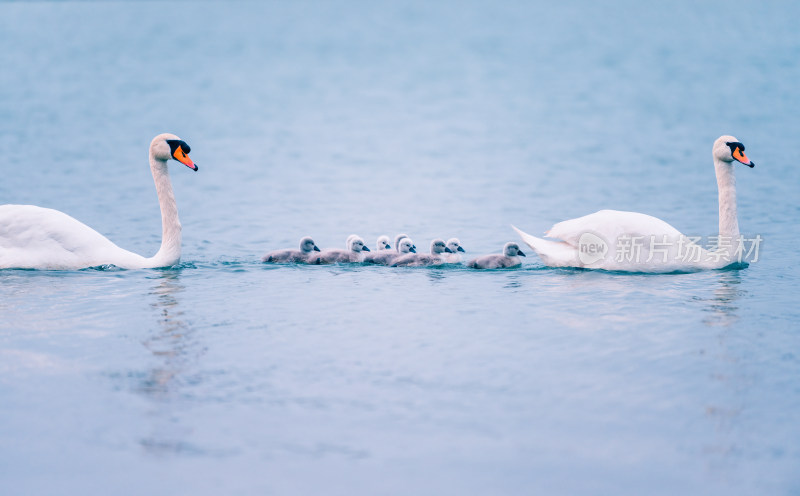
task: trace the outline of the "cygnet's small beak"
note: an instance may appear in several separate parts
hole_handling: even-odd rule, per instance
[[[445,252],[449,253],[453,253],[452,251],[449,247],[445,247]]]
[[[741,149],[737,147],[734,151],[732,155],[734,159],[747,166],[754,169],[755,164],[747,157]]]
[[[412,253],[416,253],[416,247],[412,246],[409,251]]]
[[[462,248],[464,247],[459,246],[457,249],[457,251],[461,252],[465,252],[466,251]]]
[[[322,251],[317,247],[319,246],[314,245],[313,250],[314,251],[318,251],[316,252]]]
[[[525,253],[521,251],[518,251],[518,256],[526,257]]]
[[[362,251],[365,251],[369,252],[370,250],[367,246],[363,246],[362,249]]]

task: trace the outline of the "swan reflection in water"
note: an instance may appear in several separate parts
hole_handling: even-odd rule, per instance
[[[168,269],[157,272],[156,284],[147,295],[152,299],[150,305],[156,314],[156,325],[141,343],[149,350],[155,359],[153,365],[146,373],[137,390],[151,401],[152,409],[150,413],[154,421],[150,434],[140,440],[141,445],[147,453],[155,455],[165,455],[197,452],[199,450],[186,441],[192,431],[175,421],[175,416],[181,413],[174,410],[175,401],[180,399],[180,393],[183,387],[191,382],[191,377],[187,377],[187,370],[203,352],[194,337],[195,332],[186,320],[180,302],[180,295],[185,289],[180,280],[180,270]]]
[[[703,319],[703,323],[708,326],[730,326],[739,320],[737,300],[746,293],[741,284],[741,276],[739,270],[731,270],[718,273],[717,281],[713,291],[713,296],[704,300],[707,306],[704,310],[710,314],[707,318]]]
[[[711,361],[708,379],[713,383],[711,390],[716,392],[702,403],[703,415],[711,422],[710,430],[714,433],[713,437],[702,445],[702,452],[705,456],[708,470],[713,471],[719,467],[735,462],[740,446],[741,413],[747,408],[748,391],[753,383],[752,378],[748,376],[746,361],[737,345],[738,333],[733,325],[739,320],[739,308],[737,301],[747,293],[743,288],[740,271],[732,270],[714,274],[717,280],[711,297],[703,300],[707,305],[703,310],[709,314],[702,322],[710,328],[717,329],[713,348],[700,351]]]
[[[169,395],[172,384],[190,357],[193,331],[183,318],[184,312],[180,309],[179,296],[185,289],[179,279],[179,273],[175,271],[165,271],[160,273],[157,285],[148,293],[154,299],[150,304],[157,314],[157,327],[146,337],[142,343],[155,357],[159,358],[157,365],[149,371],[148,376],[142,385],[142,391],[149,395]]]

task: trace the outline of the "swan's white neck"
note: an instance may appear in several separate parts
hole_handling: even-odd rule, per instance
[[[718,186],[719,212],[719,234],[723,236],[738,237],[739,231],[737,212],[736,189],[736,182],[732,163],[728,163],[715,158],[715,167]]]
[[[178,215],[177,207],[170,179],[166,161],[155,158],[151,151],[150,158],[151,169],[159,201],[162,220],[162,240],[160,249],[152,259],[155,267],[163,267],[175,265],[180,261],[181,249],[181,233],[182,227]]]
[[[728,263],[733,260],[733,255],[736,249],[740,233],[738,223],[736,193],[736,182],[732,163],[726,162],[714,157],[714,161],[718,188],[719,214],[719,236],[726,238],[725,243],[721,248],[729,253]]]

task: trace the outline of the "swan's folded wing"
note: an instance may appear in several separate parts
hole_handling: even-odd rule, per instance
[[[110,255],[141,257],[121,249],[101,234],[65,213],[52,209],[28,205],[2,205],[0,209],[0,268],[19,268],[62,269],[81,268],[112,263]]]
[[[680,236],[680,232],[669,224],[655,217],[641,213],[611,210],[603,210],[581,217],[560,222],[545,233],[549,237],[558,239],[574,247],[578,246],[580,237],[585,233],[591,233],[599,236],[608,242],[613,243],[621,235],[641,236],[658,235],[666,235],[670,238]]]

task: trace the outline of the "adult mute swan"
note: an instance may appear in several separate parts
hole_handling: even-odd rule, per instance
[[[160,134],[152,140],[149,150],[149,160],[159,202],[162,219],[162,241],[160,249],[153,257],[147,258],[119,247],[99,233],[65,213],[52,209],[29,205],[0,205],[0,268],[11,268],[65,270],[78,269],[109,264],[128,269],[165,267],[179,263],[181,251],[181,227],[167,166],[168,159],[175,159],[193,170],[199,169],[188,156],[190,146],[173,134]]]
[[[740,235],[737,216],[736,193],[733,160],[752,168],[756,165],[744,154],[745,147],[737,138],[725,135],[714,141],[712,152],[718,187],[719,211],[719,231],[717,248],[710,252],[695,244],[693,239],[682,234],[665,221],[642,213],[608,210],[602,210],[586,216],[557,223],[545,235],[558,240],[545,240],[530,235],[513,226],[524,242],[533,249],[548,267],[577,267],[636,272],[672,272],[722,268],[738,261]]]

